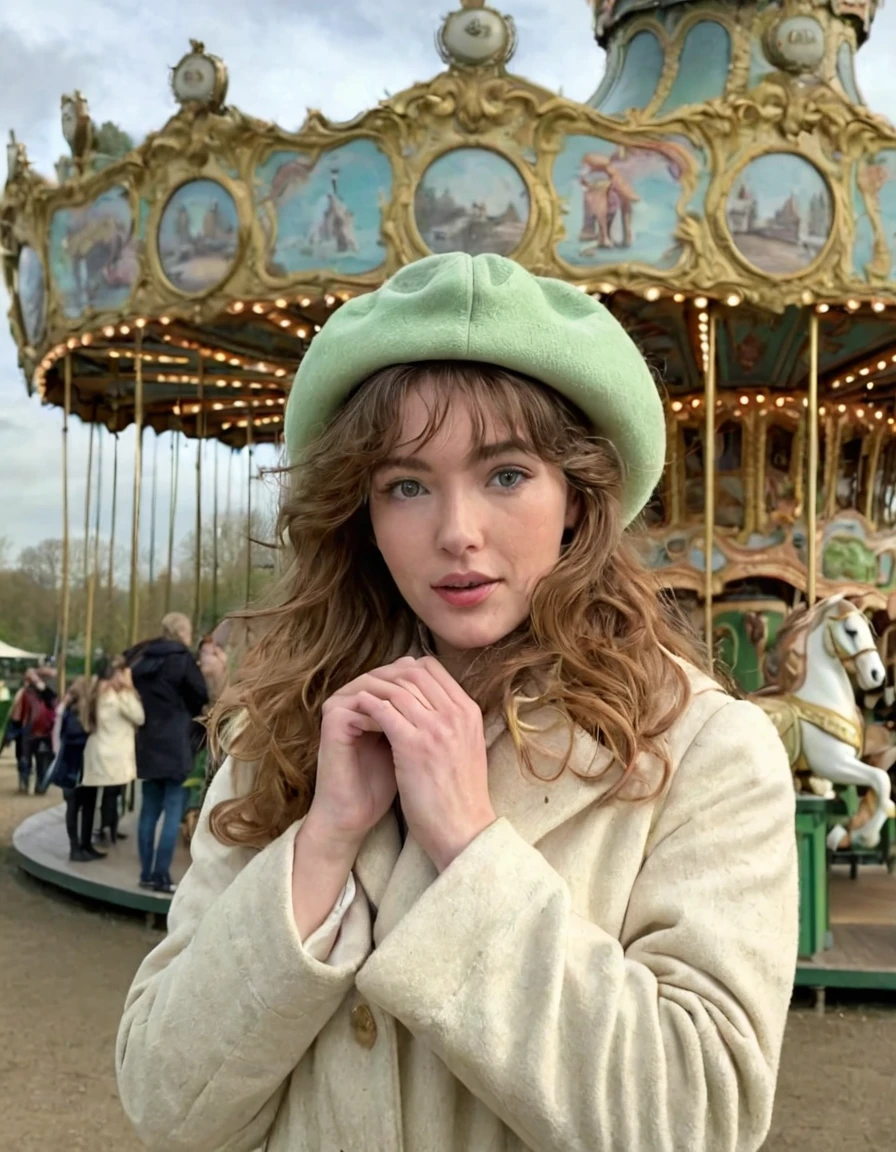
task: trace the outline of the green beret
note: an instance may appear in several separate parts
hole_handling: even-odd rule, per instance
[[[376,291],[350,300],[335,312],[311,344],[297,372],[286,407],[285,436],[290,462],[297,463],[303,448],[323,430],[353,390],[372,374],[391,365],[438,360],[481,362],[522,373],[556,390],[583,411],[598,432],[614,444],[624,464],[624,520],[629,524],[642,510],[662,475],[665,456],[665,422],[663,406],[655,381],[635,344],[607,309],[587,294],[559,280],[534,276],[513,261],[499,256],[451,253],[425,258],[402,269]]]

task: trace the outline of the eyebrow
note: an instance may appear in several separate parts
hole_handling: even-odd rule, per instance
[[[469,453],[466,461],[467,465],[477,464],[500,456],[512,451],[522,452],[527,455],[533,455],[532,446],[518,438],[510,438],[497,442],[478,446]],[[431,465],[419,456],[393,456],[386,457],[377,464],[376,469],[378,471],[390,468],[407,468],[417,471],[430,473],[434,470]]]

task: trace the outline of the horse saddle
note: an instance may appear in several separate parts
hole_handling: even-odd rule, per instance
[[[855,750],[857,754],[861,753],[863,741],[862,727],[858,718],[854,721],[832,710],[791,695],[757,694],[753,700],[768,715],[784,745],[793,771],[798,790],[825,796],[832,791],[829,783],[813,774],[803,751],[801,721],[813,725]]]

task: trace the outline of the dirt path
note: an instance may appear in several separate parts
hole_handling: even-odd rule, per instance
[[[29,879],[12,866],[10,848],[13,828],[28,814],[58,800],[58,794],[38,799],[15,795],[15,770],[6,756],[0,763],[0,1089],[0,1147],[11,1152],[77,1152],[105,1147],[120,1152],[138,1152],[141,1146],[130,1130],[117,1099],[113,1068],[114,1040],[124,996],[140,960],[160,936],[145,927],[142,917],[109,912],[90,902],[70,897]],[[896,1070],[896,999],[882,1003],[830,1002],[826,1016],[820,1018],[804,1003],[791,1011],[773,1129],[765,1152],[888,1152],[896,1146],[896,1098],[892,1087]]]

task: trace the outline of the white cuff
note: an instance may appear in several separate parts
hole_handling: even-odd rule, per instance
[[[354,900],[356,892],[356,887],[353,874],[350,873],[342,893],[324,923],[304,941],[302,946],[311,957],[321,963],[327,962],[341,930],[343,918]]]

